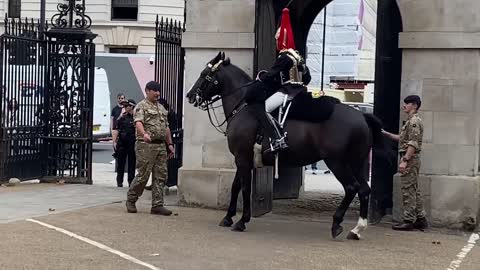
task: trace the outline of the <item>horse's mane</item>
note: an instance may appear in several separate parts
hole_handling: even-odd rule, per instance
[[[246,81],[252,81],[252,79],[244,70],[233,64],[232,64],[230,59],[228,58],[222,62],[223,66],[228,67],[232,70],[231,71],[241,76],[240,77],[240,78],[245,80]]]

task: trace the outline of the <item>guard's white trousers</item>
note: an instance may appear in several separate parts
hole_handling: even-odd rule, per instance
[[[282,105],[285,98],[286,94],[281,92],[276,92],[276,93],[269,97],[265,102],[265,106],[266,112],[270,113]],[[289,95],[287,98],[289,101],[293,99],[293,98],[294,97]]]

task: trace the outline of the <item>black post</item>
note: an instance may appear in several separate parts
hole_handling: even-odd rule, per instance
[[[46,0],[41,0],[40,3],[40,20],[39,24],[40,28],[40,38],[43,39],[45,27],[46,5]]]
[[[324,12],[323,31],[323,37],[322,44],[323,42],[322,49],[322,63],[321,82],[321,90],[323,94],[324,86],[324,66],[325,52],[325,48],[326,40],[325,42],[326,36],[326,21],[327,15],[326,17],[327,6],[325,6],[324,8]]]
[[[402,30],[402,22],[400,12],[397,4],[395,0],[386,0],[384,1],[378,1],[377,14],[375,75],[374,106],[374,114],[379,117],[383,124],[385,130],[398,134],[399,129],[401,80],[402,56],[402,51],[398,46],[399,34]],[[369,222],[375,223],[380,221],[383,216],[391,213],[393,205],[393,176],[397,170],[396,166],[398,162],[396,153],[398,146],[396,143],[390,140],[386,140],[387,146],[395,153],[385,156],[381,151],[377,153],[376,148],[373,149],[372,162],[372,177],[371,186],[372,190],[370,198],[369,211]]]

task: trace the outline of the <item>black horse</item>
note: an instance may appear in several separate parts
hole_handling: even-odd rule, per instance
[[[331,230],[332,237],[335,238],[344,231],[341,225],[346,211],[358,192],[360,203],[360,215],[357,226],[348,234],[347,238],[360,240],[360,232],[367,228],[367,219],[370,188],[367,182],[368,176],[368,163],[369,151],[373,145],[380,147],[383,139],[381,132],[381,123],[376,117],[370,114],[365,114],[339,102],[328,120],[318,123],[294,120],[287,120],[284,127],[288,135],[289,148],[286,152],[281,154],[282,160],[281,165],[299,167],[323,160],[343,186],[345,191],[344,198],[333,216],[333,222]],[[231,191],[231,199],[227,214],[220,222],[220,226],[230,226],[234,224],[232,218],[236,215],[238,195],[241,189],[243,197],[243,216],[234,226],[232,230],[237,231],[244,231],[251,217],[250,199],[251,193],[251,173],[254,166],[254,146],[259,128],[259,124],[250,107],[244,105],[244,100],[248,87],[244,87],[252,81],[246,73],[225,58],[225,54],[220,52],[216,57],[209,62],[194,85],[187,94],[188,101],[195,106],[206,107],[215,97],[221,98],[224,111],[227,121],[227,135],[229,151],[234,155],[237,169]]]

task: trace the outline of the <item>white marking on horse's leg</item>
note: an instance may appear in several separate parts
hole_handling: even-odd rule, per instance
[[[364,218],[360,217],[355,228],[354,228],[350,231],[355,234],[360,238],[360,233],[366,229],[368,224],[367,219],[362,219]]]

